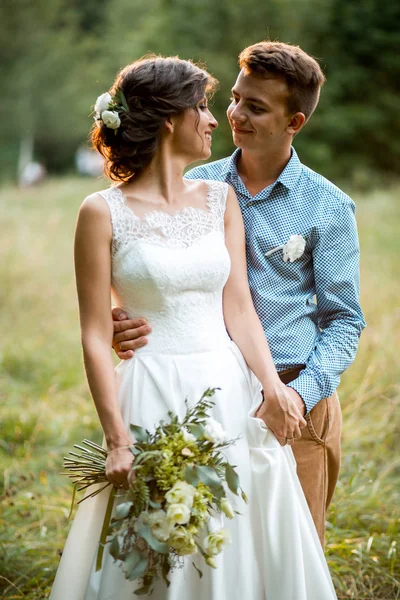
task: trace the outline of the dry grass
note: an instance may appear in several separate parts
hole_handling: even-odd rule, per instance
[[[97,181],[72,179],[52,180],[40,188],[21,192],[11,187],[0,191],[1,228],[0,255],[0,322],[2,334],[0,345],[0,494],[0,590],[3,598],[35,600],[47,597],[67,531],[65,521],[69,506],[71,488],[59,475],[62,454],[76,441],[88,437],[98,441],[100,436],[96,415],[87,391],[80,355],[77,314],[72,265],[72,240],[77,209],[84,196],[102,186]],[[400,465],[398,412],[400,403],[398,376],[400,372],[400,312],[398,298],[400,275],[398,229],[400,222],[400,211],[395,190],[359,198],[358,217],[362,250],[362,302],[368,323],[355,364],[344,376],[340,392],[344,412],[343,465],[341,480],[329,515],[327,555],[340,598],[393,600],[400,597],[398,546],[399,540],[399,469]]]

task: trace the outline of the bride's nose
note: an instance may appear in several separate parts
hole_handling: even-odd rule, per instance
[[[218,122],[210,111],[209,112],[209,124],[212,129],[214,129],[218,127]]]

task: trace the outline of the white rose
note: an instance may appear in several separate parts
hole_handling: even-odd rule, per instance
[[[177,524],[182,525],[188,523],[191,517],[191,513],[190,509],[187,505],[180,503],[176,503],[170,505],[167,510],[167,516],[169,523],[174,525]]]
[[[203,547],[207,555],[214,556],[218,554],[223,550],[223,546],[231,542],[231,537],[230,532],[225,529],[221,529],[210,534],[205,538]]]
[[[232,519],[236,516],[235,515],[233,508],[229,501],[225,498],[224,497],[221,501],[221,508],[222,512],[229,518]]]
[[[170,535],[173,530],[173,525],[171,525],[167,518],[167,514],[162,510],[157,510],[149,513],[147,522],[151,528],[154,537],[160,541],[164,542],[168,541]]]
[[[196,488],[184,481],[179,481],[167,492],[165,496],[166,500],[169,504],[183,504],[190,508],[193,506],[193,500],[196,493]]]
[[[289,240],[283,247],[283,258],[284,262],[288,262],[292,263],[297,259],[301,257],[304,252],[306,244],[306,241],[301,234],[290,236]]]
[[[175,549],[180,556],[188,555],[197,553],[197,547],[193,538],[189,531],[183,527],[177,527],[173,532],[169,540],[169,545]]]
[[[196,437],[192,434],[185,428],[182,428],[182,432],[185,442],[194,442],[196,441]]]
[[[223,429],[220,423],[210,417],[206,420],[206,424],[204,430],[203,437],[208,440],[216,444],[221,444],[227,441],[228,439],[226,432]]]
[[[107,92],[108,93],[104,93],[97,98],[95,106],[95,112],[100,116],[103,111],[107,111],[109,108],[109,104],[112,103],[112,99],[111,95]]]
[[[101,113],[101,118],[103,122],[108,128],[113,129],[118,129],[121,123],[120,118],[117,112],[113,111],[105,110]]]

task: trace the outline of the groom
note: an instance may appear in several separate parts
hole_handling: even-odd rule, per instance
[[[187,178],[226,181],[236,190],[246,229],[248,275],[253,301],[267,337],[275,364],[282,380],[287,386],[292,400],[305,416],[307,422],[300,439],[284,438],[281,434],[285,418],[285,408],[261,404],[258,414],[277,436],[281,444],[292,443],[298,474],[322,544],[324,540],[326,510],[332,498],[340,468],[341,411],[336,390],[342,373],[354,360],[360,334],[366,323],[359,305],[359,249],[353,201],[330,182],[301,163],[292,145],[293,137],[298,134],[316,108],[325,78],[317,62],[298,47],[276,42],[264,41],[245,48],[239,57],[240,72],[232,90],[232,100],[227,112],[236,150],[230,157],[195,168],[186,174]],[[145,336],[151,332],[151,325],[142,320],[127,320],[121,309],[114,309],[114,347],[120,358],[130,358],[135,350],[147,342]],[[300,236],[298,256],[285,259],[282,248],[293,235]]]

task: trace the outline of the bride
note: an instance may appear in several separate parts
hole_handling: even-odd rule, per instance
[[[264,332],[253,307],[247,280],[244,227],[235,192],[223,182],[184,180],[183,171],[190,163],[210,157],[212,136],[217,124],[206,103],[217,82],[205,71],[191,62],[173,58],[149,57],[130,64],[119,73],[109,93],[100,96],[95,106],[97,122],[91,134],[94,147],[104,156],[106,173],[116,184],[85,199],[79,212],[75,244],[75,259],[84,359],[89,384],[103,430],[108,451],[107,478],[125,494],[133,456],[129,450],[131,422],[153,431],[170,409],[183,418],[186,398],[193,403],[209,387],[219,387],[212,416],[221,423],[230,438],[240,437],[237,443],[226,451],[228,461],[236,465],[250,504],[235,506],[243,514],[224,525],[230,530],[232,542],[217,559],[217,569],[205,567],[201,580],[188,560],[171,574],[171,586],[158,582],[152,596],[154,600],[302,600],[330,600],[336,598],[323,552],[296,473],[295,461],[290,446],[282,447],[263,421],[255,416],[261,402],[287,403],[287,438],[297,438],[305,422],[296,406],[292,404],[275,370]],[[81,503],[66,544],[51,594],[51,600],[132,600],[137,583],[126,580],[122,570],[105,549],[101,571],[95,571],[96,555],[109,489]],[[131,318],[143,317],[152,324],[153,332],[149,343],[114,371],[111,350],[113,326],[110,308],[110,288],[118,304]]]

